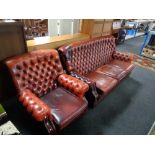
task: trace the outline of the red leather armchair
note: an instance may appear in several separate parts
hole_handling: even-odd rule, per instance
[[[45,126],[50,134],[54,134],[58,132],[64,128],[81,115],[87,110],[87,102],[83,95],[88,91],[89,87],[87,84],[82,81],[64,73],[58,54],[56,50],[39,50],[32,52],[19,56],[17,56],[6,61],[6,64],[10,72],[17,90],[19,96],[19,100],[23,105],[27,111],[27,112],[31,114],[36,121],[43,122]]]
[[[122,53],[116,51],[115,39],[111,36],[108,36],[104,37],[100,37],[85,41],[73,43],[69,45],[65,46],[59,48],[59,53],[64,66],[68,74],[69,74],[86,82],[90,87],[91,93],[94,97],[95,99],[93,103],[94,104],[98,103],[99,99],[106,95],[123,79],[131,72],[134,67],[132,63],[131,62],[133,57],[132,54]],[[89,101],[90,103],[90,98]]]

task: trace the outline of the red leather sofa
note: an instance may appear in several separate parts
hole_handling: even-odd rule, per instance
[[[88,105],[87,101],[84,97],[85,92],[87,92],[89,88],[87,84],[80,80],[64,73],[59,57],[57,50],[39,50],[33,52],[27,53],[23,55],[17,56],[9,59],[5,62],[13,79],[15,86],[16,86],[20,101],[26,109],[28,113],[30,113],[35,120],[43,123],[50,134],[54,134],[58,132],[64,128],[68,125],[74,120],[83,114],[87,109]]]
[[[116,51],[115,38],[111,36],[107,36],[105,37],[101,37],[85,41],[76,42],[59,48],[59,53],[63,64],[68,74],[69,74],[84,81],[88,84],[89,84],[91,92],[92,95],[94,100],[90,99],[89,100],[89,104],[92,100],[92,104],[96,104],[102,98],[106,95],[123,79],[131,72],[134,67],[132,63],[131,62],[133,58],[133,55],[128,53],[124,53],[118,52]]]

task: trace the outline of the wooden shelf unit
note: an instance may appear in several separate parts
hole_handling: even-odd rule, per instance
[[[90,35],[90,38],[98,37],[112,34],[113,19],[83,19],[82,22],[81,29],[81,33],[84,33]]]

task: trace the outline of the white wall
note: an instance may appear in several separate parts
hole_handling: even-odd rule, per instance
[[[72,34],[77,33],[79,32],[80,20],[78,19],[48,19],[48,35],[51,36],[56,36],[68,34]]]

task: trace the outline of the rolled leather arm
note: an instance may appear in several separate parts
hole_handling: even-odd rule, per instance
[[[120,52],[116,52],[113,54],[113,58],[116,59],[123,61],[127,61],[126,62],[134,60],[133,59],[133,54],[131,53],[124,53]]]
[[[80,97],[81,99],[89,89],[89,88],[88,84],[87,84],[80,80],[69,75],[65,74],[61,74],[58,78],[58,83],[65,88],[74,94]]]
[[[81,75],[81,74],[76,73],[78,72],[72,72],[74,71],[70,72],[70,75],[78,79],[83,81],[89,85],[91,85],[95,84],[95,82],[91,80],[86,77]]]
[[[71,73],[70,71],[70,75],[79,79],[83,81],[88,84],[91,89],[92,93],[94,96],[96,100],[97,100],[99,96],[96,89],[96,82],[93,81],[84,76],[82,76],[82,75],[77,73],[77,72],[72,71]]]
[[[22,103],[25,108],[26,106],[27,111],[32,114],[33,118],[37,121],[42,121],[49,117],[50,115],[50,111],[51,109],[41,100],[30,91],[30,90],[27,89],[23,91],[20,95],[19,99],[21,103]]]

